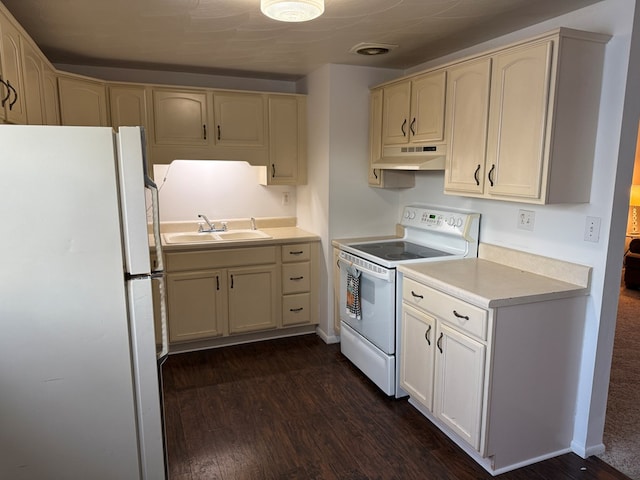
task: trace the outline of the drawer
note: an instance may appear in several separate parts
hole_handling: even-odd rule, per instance
[[[167,253],[165,256],[166,261],[165,270],[168,272],[185,271],[251,265],[271,264],[276,263],[276,246],[267,246],[263,247],[230,249],[215,249],[175,253]]]
[[[307,243],[303,244],[298,244],[284,245],[281,247],[282,251],[282,262],[284,263],[306,261],[310,260],[310,244]]]
[[[310,293],[303,293],[301,294],[287,295],[283,297],[282,306],[282,322],[283,326],[295,325],[296,324],[308,323],[311,321],[310,308]]]
[[[310,262],[302,262],[304,263],[284,264],[282,267],[282,280],[283,294],[307,292],[310,290]]]
[[[460,331],[471,335],[481,340],[487,340],[488,311],[443,293],[405,277],[403,283],[403,301],[408,304],[430,313]]]

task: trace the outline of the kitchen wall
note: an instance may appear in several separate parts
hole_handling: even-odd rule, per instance
[[[154,174],[159,190],[161,221],[198,221],[197,214],[204,214],[211,220],[216,220],[257,217],[296,217],[296,188],[288,186],[263,186],[258,183],[260,167],[254,167],[245,162],[232,161],[177,160],[168,165],[154,165]],[[288,198],[288,204],[283,204],[285,193]]]

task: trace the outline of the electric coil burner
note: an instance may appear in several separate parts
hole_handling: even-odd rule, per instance
[[[404,237],[385,240],[374,239],[366,241],[335,240],[332,244],[339,249],[338,265],[340,269],[340,294],[339,303],[341,326],[341,351],[387,394],[401,397],[407,395],[399,386],[399,364],[396,360],[399,347],[398,321],[401,303],[401,287],[396,268],[399,264],[440,261],[477,256],[480,214],[418,206],[408,206],[403,209],[401,224],[404,229]],[[359,303],[357,310],[346,304],[355,300]]]

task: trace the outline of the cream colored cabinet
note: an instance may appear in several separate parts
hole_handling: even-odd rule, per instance
[[[109,95],[111,126],[115,128],[122,126],[141,126],[148,127],[147,116],[148,111],[147,106],[146,88],[140,85],[122,84],[108,84]]]
[[[403,304],[401,334],[401,348],[402,354],[399,384],[414,399],[422,404],[429,410],[433,411],[433,386],[435,353],[436,325],[436,319],[432,316],[413,308],[408,304]]]
[[[313,323],[317,323],[316,311],[311,308],[316,302],[316,293],[317,289],[315,277],[316,261],[312,260],[316,257],[316,244],[305,243],[285,245],[281,247],[282,269],[282,325],[287,326]]]
[[[268,129],[269,163],[261,183],[267,185],[292,185],[305,184],[307,180],[306,157],[306,97],[298,95],[268,95]]]
[[[220,336],[224,333],[226,290],[226,279],[222,270],[205,270],[196,272],[178,273],[167,273],[167,299],[169,326],[169,341],[173,343]]]
[[[45,115],[45,120],[47,125],[60,125],[60,115],[57,76],[55,69],[45,62],[43,69],[43,99]]]
[[[109,120],[106,85],[102,82],[82,77],[66,75],[59,75],[58,82],[61,122],[62,125],[76,126],[110,126]]]
[[[491,58],[480,59],[463,63],[448,69],[446,113],[446,136],[448,145],[445,170],[445,191],[458,191],[482,194],[484,190],[487,128],[489,105],[489,93],[491,73]]]
[[[228,281],[228,317],[230,334],[245,333],[275,328],[277,325],[276,321],[278,305],[277,272],[277,265],[266,265],[255,267],[241,267],[227,270]]]
[[[44,91],[44,65],[38,51],[27,41],[22,41],[23,57],[23,77],[25,100],[26,115],[28,124],[33,125],[47,125],[47,116],[45,108]]]
[[[219,146],[239,147],[264,147],[266,143],[266,118],[267,108],[266,95],[255,93],[221,92],[216,91],[213,95],[213,103],[215,127],[215,144]]]
[[[399,145],[409,143],[440,142],[444,139],[444,117],[446,74],[446,70],[439,70],[414,77],[410,79],[384,87],[383,102],[382,133],[382,145]]]
[[[160,88],[156,88],[152,90],[153,116],[153,144],[160,145],[212,146],[212,132],[210,132],[209,95],[206,91]]]
[[[405,277],[403,287],[401,379],[400,384],[412,397],[476,450],[480,450],[480,442],[485,372],[486,366],[487,312],[425,286]]]
[[[22,37],[17,28],[0,11],[0,73],[3,83],[0,83],[0,110],[4,109],[4,120],[9,123],[22,124],[27,124],[26,109],[23,76]]]
[[[447,130],[451,144],[445,172],[445,194],[476,196],[529,203],[580,203],[589,201],[605,44],[609,36],[561,29],[557,33],[499,51],[491,55],[490,96],[488,118],[485,112],[487,65],[475,60],[450,68],[452,83],[457,78],[459,84],[448,89],[448,110],[454,117],[447,117]],[[480,159],[483,143],[481,131],[487,117],[486,159]],[[460,99],[453,97],[457,92],[469,98],[463,106]],[[472,85],[472,74],[477,78],[477,85]]]
[[[371,90],[369,104],[369,169],[368,182],[370,187],[385,188],[409,188],[415,186],[415,172],[406,171],[384,170],[375,167],[375,163],[382,159],[382,124],[383,102],[383,88]]]

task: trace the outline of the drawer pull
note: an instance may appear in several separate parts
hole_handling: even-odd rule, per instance
[[[469,316],[459,314],[456,310],[453,310],[453,315],[454,313],[455,317],[466,320],[469,320]]]
[[[442,331],[437,341],[437,346],[441,354],[442,353],[443,353],[442,345],[443,333]]]
[[[300,255],[304,253],[304,251],[290,251],[289,254],[292,255]]]
[[[304,279],[303,275],[298,277],[290,277],[290,280],[293,281],[298,281]]]
[[[411,294],[414,298],[424,299],[424,296],[422,295],[416,294],[412,289]]]
[[[305,308],[301,307],[298,307],[300,308],[293,308],[288,310],[291,312],[292,312],[296,313],[301,311]]]
[[[429,325],[425,333],[425,339],[430,347],[431,344],[430,339],[430,334],[432,327],[433,326]]]

